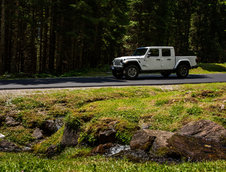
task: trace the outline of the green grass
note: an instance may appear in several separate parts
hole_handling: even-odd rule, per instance
[[[201,63],[197,65],[199,66],[199,67],[195,69],[192,69],[190,72],[190,74],[206,74],[221,73],[226,73],[226,63]]]
[[[18,121],[22,123],[21,129],[8,128],[4,125],[4,121],[0,121],[3,123],[0,131],[7,135],[8,139],[25,146],[32,139],[31,134],[34,128],[41,127],[45,120],[59,118],[65,118],[67,123],[76,128],[81,128],[81,140],[89,141],[91,144],[95,142],[95,137],[100,130],[107,126],[108,121],[115,121],[116,123],[118,142],[128,143],[134,131],[143,123],[150,123],[150,129],[155,129],[171,131],[176,131],[182,126],[190,121],[201,119],[208,119],[216,122],[226,127],[225,114],[225,109],[221,109],[221,106],[225,105],[225,83],[220,83],[216,84],[210,84],[188,85],[175,86],[172,90],[165,89],[160,87],[135,87],[113,88],[88,89],[84,90],[60,90],[49,93],[39,93],[26,96],[13,97],[6,99],[2,99],[2,103],[0,104],[1,116],[11,115]],[[19,141],[18,138],[20,138],[25,141]],[[23,135],[23,131],[28,134]]]
[[[91,145],[95,144],[97,132],[105,129],[110,122],[114,121],[115,128],[117,132],[116,136],[119,143],[128,144],[134,132],[144,123],[150,124],[150,129],[172,131],[176,131],[184,125],[191,121],[195,121],[201,119],[208,119],[226,127],[226,111],[224,107],[226,106],[226,83],[213,83],[211,84],[193,84],[174,86],[144,87],[101,88],[95,89],[81,89],[69,90],[65,89],[48,91],[48,92],[33,91],[31,95],[21,96],[14,96],[0,97],[0,110],[1,114],[0,119],[0,133],[4,134],[8,140],[10,140],[21,146],[25,146],[34,140],[31,135],[34,129],[41,126],[44,121],[48,119],[63,118],[66,123],[71,127],[75,129],[79,128],[81,132],[79,140],[80,143],[87,143]],[[47,159],[29,154],[22,154],[0,153],[0,171],[96,171],[193,171],[224,171],[225,167],[225,161],[206,162],[194,163],[185,163],[177,165],[162,165],[150,162],[146,163],[133,163],[123,159],[117,159],[105,158],[101,156],[88,156],[92,148],[88,147],[67,148],[64,152],[52,159]],[[58,132],[49,137],[44,141],[34,146],[35,153],[44,153],[50,145],[59,145],[61,140],[64,128],[61,128]],[[14,117],[17,121],[21,122],[21,126],[15,127],[8,127],[5,123],[3,118],[8,115]]]
[[[76,157],[70,156],[70,151],[76,155],[75,151],[71,149],[66,153],[62,156],[55,159],[45,159],[37,157],[27,153],[18,154],[10,153],[0,153],[0,171],[4,172],[7,171],[19,171],[17,172],[25,171],[23,172],[30,171],[42,172],[49,171],[59,172],[66,171],[78,171],[91,172],[95,171],[102,172],[111,172],[115,171],[132,172],[138,172],[136,171],[142,172],[147,171],[166,172],[170,171],[174,172],[176,171],[191,172],[195,172],[199,171],[202,172],[207,171],[218,172],[222,172],[226,170],[225,161],[204,162],[196,163],[190,163],[176,164],[178,165],[173,164],[169,165],[165,164],[159,164],[151,162],[141,163],[134,163],[130,162],[125,159],[118,159],[106,158],[101,156],[85,157],[84,156]]]

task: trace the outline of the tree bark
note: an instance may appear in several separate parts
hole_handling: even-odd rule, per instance
[[[18,64],[17,60],[17,56],[18,40],[18,32],[19,22],[18,18],[19,14],[19,1],[16,1],[15,12],[15,20],[12,21],[11,28],[13,33],[12,34],[12,47],[11,51],[12,51],[10,58],[11,56],[10,67],[10,71],[11,73],[15,73],[18,72],[17,69],[17,64]]]
[[[48,68],[51,73],[54,72],[54,68],[55,64],[54,60],[55,56],[55,51],[56,39],[56,35],[54,27],[55,25],[55,19],[54,10],[54,6],[55,5],[51,6],[49,11],[50,17],[50,31],[49,46],[49,55]]]
[[[4,65],[5,49],[5,0],[2,0],[1,7],[1,28],[0,33],[1,31],[0,40],[0,74],[3,74],[4,72]]]

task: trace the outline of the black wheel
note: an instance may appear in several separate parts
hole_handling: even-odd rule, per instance
[[[189,66],[185,64],[182,64],[178,66],[177,69],[176,73],[178,78],[186,78],[188,76],[189,72]]]
[[[170,76],[171,72],[167,71],[163,71],[165,72],[161,72],[161,74],[164,78],[168,78]]]
[[[138,67],[135,65],[129,65],[129,66],[125,68],[125,75],[126,79],[136,79],[138,77],[139,71]]]
[[[112,70],[112,73],[114,77],[118,79],[122,79],[123,77],[123,73],[118,71]]]

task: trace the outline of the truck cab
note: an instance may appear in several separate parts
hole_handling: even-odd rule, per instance
[[[149,47],[143,47],[137,48],[133,55],[129,56],[125,56],[116,58],[113,60],[112,71],[113,75],[117,78],[121,78],[124,76],[128,79],[134,79],[138,77],[139,73],[148,72],[160,72],[164,77],[168,77],[171,73],[176,72],[179,78],[186,78],[189,72],[189,69],[197,66],[196,59],[198,58],[195,56],[175,56],[175,52],[174,47],[170,46],[151,46]]]

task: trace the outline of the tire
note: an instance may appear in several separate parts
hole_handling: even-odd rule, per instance
[[[139,68],[135,65],[129,65],[129,66],[125,68],[125,75],[126,79],[131,79],[129,80],[133,79],[136,79],[138,77],[139,73]]]
[[[186,78],[188,76],[189,72],[189,66],[185,64],[182,64],[178,66],[176,72],[178,78]]]
[[[122,79],[123,77],[123,73],[122,72],[118,72],[114,70],[112,70],[112,75],[117,79]]]
[[[172,72],[166,71],[162,72],[161,71],[161,75],[165,78],[169,78],[169,77],[171,73]]]

